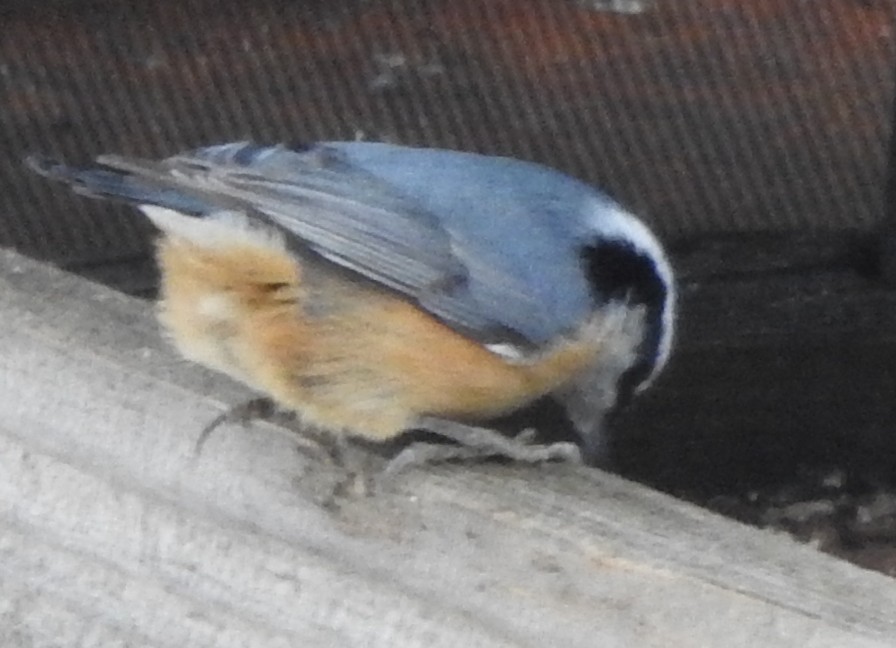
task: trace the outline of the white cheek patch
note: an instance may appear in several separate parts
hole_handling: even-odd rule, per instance
[[[253,245],[281,252],[287,249],[282,234],[270,228],[262,226],[254,222],[243,212],[223,210],[201,217],[187,215],[171,209],[149,204],[140,206],[141,211],[152,221],[154,225],[167,234],[183,239],[201,247],[218,248],[236,245]]]

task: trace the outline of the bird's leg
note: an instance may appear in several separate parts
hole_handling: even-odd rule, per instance
[[[213,420],[202,429],[194,447],[194,455],[198,457],[211,434],[222,424],[238,424],[246,426],[256,420],[266,421],[286,428],[304,438],[308,439],[325,450],[329,459],[338,466],[344,466],[345,443],[341,436],[316,431],[300,424],[294,413],[278,407],[274,401],[266,397],[257,397],[233,406]]]
[[[389,462],[383,472],[386,476],[396,474],[408,466],[454,460],[474,460],[495,457],[502,457],[521,462],[538,463],[555,460],[580,463],[582,459],[578,446],[570,442],[558,442],[541,445],[532,444],[535,430],[527,429],[511,439],[492,429],[472,426],[433,417],[425,417],[419,421],[419,427],[454,441],[460,445],[448,445],[420,442],[411,445],[404,449]]]
[[[226,424],[238,424],[245,426],[258,419],[271,421],[278,413],[277,407],[271,399],[263,397],[258,397],[233,406],[209,422],[201,431],[194,446],[194,456],[198,457],[211,434],[220,426]]]
[[[232,407],[214,419],[200,432],[194,450],[196,457],[200,454],[203,446],[213,431],[223,424],[239,424],[245,426],[256,420],[263,420],[285,428],[303,438],[311,441],[316,448],[326,453],[326,457],[342,474],[331,490],[323,499],[324,507],[337,507],[342,499],[368,495],[372,490],[372,478],[366,466],[357,452],[351,452],[350,440],[341,434],[331,434],[324,430],[317,430],[302,423],[294,413],[280,408],[270,398],[258,397]],[[298,449],[306,453],[310,447],[306,444],[300,444]]]

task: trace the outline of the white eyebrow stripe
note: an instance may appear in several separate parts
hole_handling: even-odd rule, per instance
[[[665,252],[653,232],[638,218],[618,205],[595,202],[586,215],[587,223],[593,233],[606,240],[617,240],[629,242],[633,249],[643,254],[653,261],[654,267],[666,288],[666,293],[661,317],[663,329],[653,370],[642,385],[646,387],[655,378],[666,363],[670,354],[673,340],[677,305],[677,294],[672,267]]]

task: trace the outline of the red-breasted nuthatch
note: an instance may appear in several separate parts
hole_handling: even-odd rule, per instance
[[[157,247],[162,276],[160,321],[184,356],[237,378],[319,429],[384,441],[433,419],[476,423],[513,411],[547,394],[564,406],[588,453],[594,455],[602,449],[604,415],[652,382],[670,354],[676,298],[671,269],[660,244],[645,225],[597,189],[546,167],[513,159],[460,152],[361,142],[328,142],[301,149],[234,143],[193,150],[157,162],[103,155],[97,168],[76,169],[45,158],[31,157],[28,163],[41,174],[70,184],[80,193],[135,203],[164,234]]]

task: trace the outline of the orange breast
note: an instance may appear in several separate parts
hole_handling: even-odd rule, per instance
[[[160,242],[158,256],[163,278],[160,320],[185,357],[226,373],[267,394],[284,407],[297,411],[309,425],[376,439],[387,439],[413,426],[417,418],[423,414],[468,420],[484,419],[510,411],[565,384],[596,360],[600,339],[565,341],[530,362],[513,363],[454,331],[415,306],[367,282],[352,283],[348,273],[333,273],[301,266],[290,254],[255,245],[232,245],[210,249],[170,237]]]

